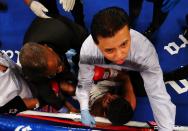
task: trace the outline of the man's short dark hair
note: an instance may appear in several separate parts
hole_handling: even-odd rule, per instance
[[[116,7],[108,7],[110,8],[106,8],[100,11],[95,15],[94,16],[91,25],[91,34],[96,44],[100,43],[99,42],[97,38],[100,36],[105,38],[106,37],[111,37],[115,35],[116,33],[126,25],[129,27],[129,18],[127,14],[122,8]]]
[[[24,73],[27,77],[32,78],[38,77],[44,75],[44,74],[46,71],[48,66],[47,61],[45,50],[43,46],[36,43],[30,42],[29,42],[25,44],[20,51],[19,59]]]
[[[128,122],[132,118],[133,114],[133,110],[129,102],[123,98],[122,97],[118,97],[118,98],[112,101],[109,106],[107,110],[106,111],[106,117],[111,121],[113,125],[122,125]]]

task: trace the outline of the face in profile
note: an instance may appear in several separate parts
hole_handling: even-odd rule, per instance
[[[110,37],[100,37],[99,35],[98,39],[99,43],[98,42],[98,47],[101,51],[105,57],[106,58],[116,64],[123,64],[128,56],[128,55],[130,48],[130,43],[131,41],[130,34],[128,26],[124,26],[122,29],[117,32],[114,36]]]
[[[63,63],[60,58],[57,54],[57,53],[54,52],[51,48],[46,46],[45,49],[46,47],[46,54],[48,67],[46,68],[48,68],[46,74],[45,72],[45,76],[49,77],[50,78],[54,76],[58,73],[62,72],[64,67],[63,64]]]

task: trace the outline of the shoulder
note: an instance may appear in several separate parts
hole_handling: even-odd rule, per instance
[[[99,50],[93,39],[91,35],[89,35],[83,43],[81,49],[81,54],[85,55],[83,54],[87,55],[85,54],[90,55],[98,51]]]
[[[155,49],[152,43],[143,35],[137,31],[136,31],[132,29],[130,30],[131,38],[131,51],[135,53],[138,53],[144,56],[151,52],[152,50],[152,52],[156,50]]]
[[[153,47],[153,45],[144,35],[139,32],[135,30],[131,29],[130,32],[131,38],[131,42],[132,46],[139,47],[143,47],[141,48],[146,47],[148,46]]]
[[[52,35],[56,35],[62,32],[68,32],[66,31],[70,30],[68,26],[65,21],[66,21],[65,19],[64,21],[56,18],[48,18],[50,19],[38,18],[38,17],[35,19],[34,20],[29,27],[26,33],[32,33],[32,35],[38,34],[36,35],[42,35],[41,33],[49,34]],[[69,23],[68,21],[67,23]]]
[[[158,60],[157,52],[156,51],[153,45],[145,36],[140,33],[136,31],[131,29],[130,31],[131,35],[131,47],[130,52],[131,56],[131,60],[134,61],[139,64],[143,66],[144,66],[144,65],[148,67],[149,66],[153,65],[153,63],[157,64]],[[152,59],[154,60],[151,60]]]
[[[91,35],[89,35],[82,45],[80,53],[80,62],[83,63],[91,63],[89,64],[103,63],[103,56],[101,52],[95,43]]]

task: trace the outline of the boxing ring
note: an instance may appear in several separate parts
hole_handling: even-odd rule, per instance
[[[182,35],[183,31],[183,27],[186,26],[185,17],[188,12],[188,0],[181,0],[174,9],[170,11],[168,16],[166,20],[162,26],[153,34],[152,40],[155,44],[156,49],[158,53],[160,64],[162,68],[163,72],[169,72],[182,67],[188,64],[188,42]],[[21,47],[23,39],[24,34],[26,30],[35,16],[24,3],[22,0],[7,0],[8,10],[5,12],[0,12],[0,37],[1,45],[0,50],[6,53],[16,62],[18,62],[19,51]],[[13,130],[17,131],[42,130],[40,129],[49,130],[93,130],[89,127],[85,127],[79,122],[75,122],[71,120],[62,118],[55,118],[44,116],[37,117],[33,115],[23,115],[15,116],[0,115],[0,130]],[[170,81],[166,82],[166,88],[172,99],[172,101],[176,106],[177,113],[176,114],[176,125],[181,125],[176,129],[180,130],[183,129],[188,130],[185,126],[188,126],[188,79],[185,79],[177,81]],[[103,129],[110,130],[108,129],[115,130],[141,130],[145,131],[154,130],[154,127],[149,126],[146,122],[154,120],[151,108],[147,97],[137,97],[137,107],[134,114],[132,121],[142,122],[148,126],[142,128],[133,126],[118,127],[104,126],[98,126],[93,129],[99,130]],[[97,11],[105,7],[114,6],[118,6],[123,8],[128,12],[128,0],[110,0],[106,1],[96,0],[83,0],[84,4],[85,22],[88,29],[90,25],[92,17]],[[143,32],[147,27],[151,21],[152,13],[147,10],[152,10],[153,4],[144,0],[143,8],[139,16],[134,24],[136,30]],[[62,14],[72,19],[71,14],[63,11],[59,8]]]

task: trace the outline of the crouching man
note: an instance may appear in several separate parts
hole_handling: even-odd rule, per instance
[[[92,86],[89,97],[89,103],[90,111],[92,115],[97,116],[104,117],[109,119],[113,125],[122,125],[130,121],[133,116],[133,113],[135,109],[136,105],[136,99],[132,85],[130,79],[128,75],[125,71],[120,72],[122,73],[114,73],[118,76],[114,78],[111,78],[114,76],[109,76],[112,77],[105,80],[99,81],[95,84]],[[100,74],[104,74],[101,76],[107,76],[106,74],[100,71]],[[109,72],[113,72],[116,70],[108,69],[112,71]],[[96,71],[94,77],[96,80]],[[99,80],[101,77],[98,75]],[[102,69],[104,68],[100,68],[100,70]]]
[[[21,68],[14,62],[5,54],[1,52],[0,53],[0,113],[12,114],[16,114],[21,111],[23,111],[29,109],[33,109],[37,107],[38,107],[38,100],[34,98],[33,97],[28,85],[24,79],[23,75],[22,74]]]

